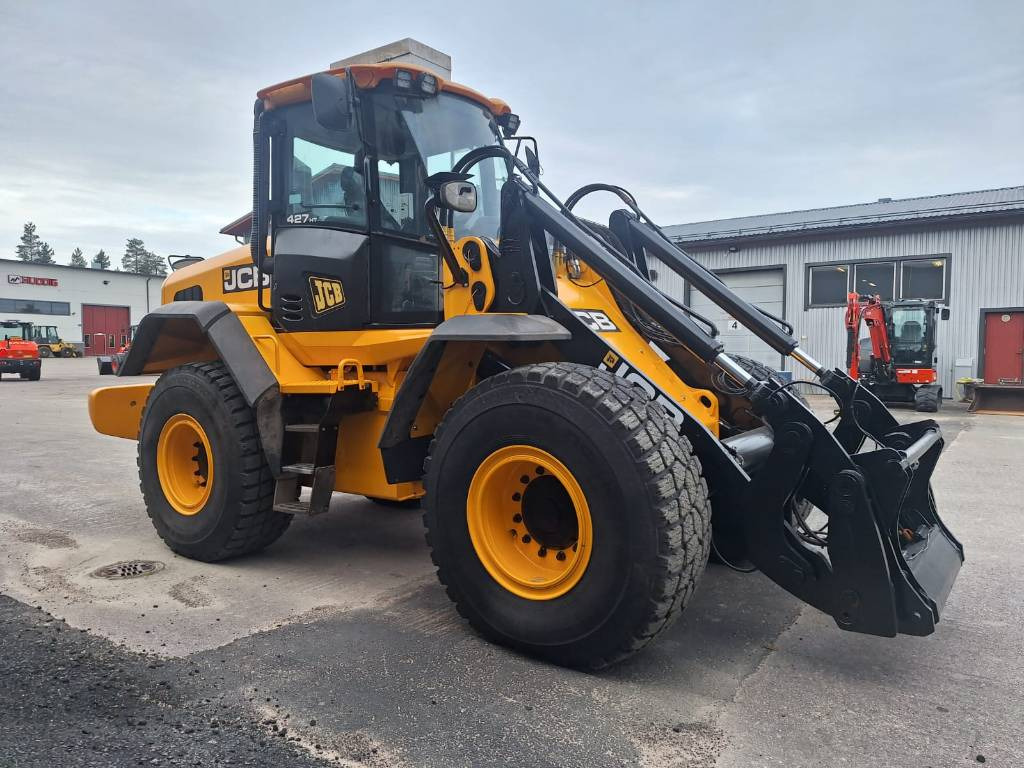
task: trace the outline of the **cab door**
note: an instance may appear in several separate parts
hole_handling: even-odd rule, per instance
[[[275,143],[271,302],[273,322],[284,332],[356,330],[366,326],[370,318],[368,295],[370,250],[366,180],[357,130],[329,130],[315,123],[308,103],[282,109],[282,127],[275,136]]]
[[[417,157],[406,157],[393,162],[378,158],[373,162],[371,184],[377,203],[373,208],[370,218],[372,232],[370,271],[371,323],[380,326],[433,326],[442,321],[442,310],[439,249],[428,229],[424,216],[426,191],[422,184],[423,173]]]

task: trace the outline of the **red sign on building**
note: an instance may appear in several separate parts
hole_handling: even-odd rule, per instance
[[[54,287],[58,287],[58,279],[54,278],[47,278],[30,276],[16,275],[10,274],[7,279],[9,284],[14,284],[46,286]]]

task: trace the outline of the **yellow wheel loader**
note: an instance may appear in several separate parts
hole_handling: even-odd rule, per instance
[[[260,92],[255,107],[251,246],[177,270],[163,285],[164,304],[143,319],[117,375],[161,374],[156,382],[96,389],[90,396],[91,419],[99,432],[136,440],[144,501],[158,533],[177,554],[212,562],[262,549],[283,534],[293,516],[325,513],[336,490],[392,503],[420,501],[437,574],[462,615],[486,637],[561,664],[597,669],[629,656],[652,640],[680,614],[695,589],[713,547],[726,560],[749,562],[790,593],[831,615],[842,629],[884,636],[931,634],[964,558],[961,546],[940,520],[928,482],[944,443],[934,420],[900,425],[871,392],[802,351],[786,323],[750,305],[665,237],[626,190],[607,184],[588,185],[561,202],[541,181],[536,140],[517,134],[519,119],[506,104],[420,69],[392,64],[350,66],[289,81]],[[673,270],[775,349],[810,370],[841,414],[833,431],[825,428],[794,390],[761,366],[725,353],[714,326],[653,285],[651,265]],[[603,227],[572,213],[583,196],[598,191],[614,193],[624,204]]]

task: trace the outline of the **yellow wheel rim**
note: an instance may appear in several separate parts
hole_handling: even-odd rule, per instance
[[[593,537],[590,513],[585,495],[572,473],[553,455],[533,446],[513,445],[497,450],[485,459],[472,477],[467,500],[467,519],[470,536],[477,555],[489,574],[504,588],[520,597],[535,600],[549,600],[565,594],[581,580],[589,561]]]
[[[201,425],[192,417],[186,414],[176,414],[166,421],[157,440],[157,464],[159,479],[164,496],[175,511],[186,516],[194,515],[201,511],[209,499],[213,484],[213,456],[209,440]]]

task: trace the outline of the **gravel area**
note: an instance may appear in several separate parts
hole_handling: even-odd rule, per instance
[[[310,756],[287,732],[287,723],[271,723],[260,717],[255,695],[246,697],[220,684],[222,679],[187,661],[168,661],[130,652],[52,618],[49,614],[0,595],[0,642],[5,650],[0,659],[0,712],[4,713],[4,728],[0,729],[0,766],[52,768],[59,766],[95,767],[149,765],[184,766],[315,766],[327,764]]]

